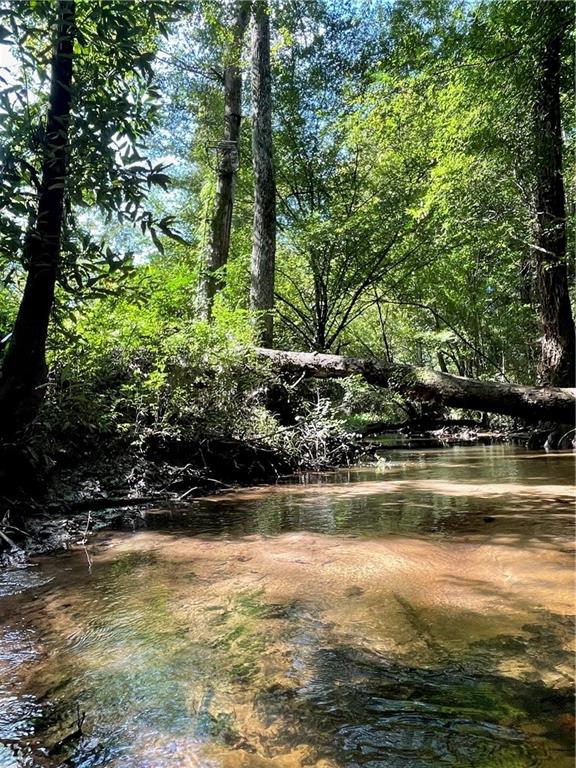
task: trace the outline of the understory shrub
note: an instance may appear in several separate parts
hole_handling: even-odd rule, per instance
[[[352,436],[344,427],[341,404],[345,391],[338,387],[333,408],[331,397],[323,396],[319,382],[304,384],[289,394],[295,422],[288,427],[280,424],[281,419],[267,408],[269,391],[280,384],[270,362],[253,354],[252,324],[248,312],[216,305],[213,323],[174,317],[153,304],[143,308],[132,302],[105,300],[94,303],[73,329],[74,344],[53,345],[50,354],[50,377],[41,417],[43,429],[60,443],[118,440],[140,449],[148,444],[161,445],[195,443],[212,439],[229,438],[268,447],[297,468],[324,468],[349,461]]]
[[[51,374],[42,417],[52,431],[82,430],[127,437],[134,441],[142,440],[151,431],[174,437],[193,438],[225,434],[241,438],[256,435],[266,417],[257,398],[263,382],[272,377],[267,363],[257,359],[247,351],[249,339],[230,332],[229,325],[225,331],[222,325],[190,321],[177,329],[161,329],[155,335],[147,335],[135,326],[129,338],[121,328],[104,335],[85,333],[79,340],[74,352],[54,352],[51,361]]]

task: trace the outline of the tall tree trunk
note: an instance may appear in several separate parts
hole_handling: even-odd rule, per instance
[[[250,0],[237,0],[235,6],[232,46],[229,52],[229,59],[224,69],[224,95],[225,109],[224,136],[217,149],[218,165],[218,175],[215,200],[212,214],[210,238],[205,260],[205,272],[200,286],[199,297],[199,313],[206,319],[210,319],[215,294],[223,285],[222,277],[215,273],[227,263],[229,252],[236,177],[239,161],[242,89],[242,75],[240,63],[243,41],[250,15]]]
[[[274,302],[275,257],[276,243],[276,195],[272,148],[272,129],[269,10],[267,0],[255,0],[253,7],[251,78],[252,82],[252,142],[254,177],[254,211],[250,303],[251,309],[257,313],[257,329],[260,342],[271,346],[273,337],[273,317],[271,312]]]
[[[9,439],[34,419],[43,397],[47,373],[45,354],[48,326],[54,299],[55,284],[60,259],[65,187],[67,168],[68,138],[71,105],[72,61],[75,18],[75,0],[58,0],[58,24],[51,70],[51,86],[45,136],[45,145],[36,221],[27,234],[24,256],[29,268],[23,295],[11,337],[0,372],[0,438]]]
[[[539,77],[536,88],[534,108],[534,124],[536,155],[536,174],[534,240],[533,248],[539,306],[539,318],[541,333],[541,350],[538,374],[538,383],[551,386],[575,386],[575,328],[570,304],[566,256],[565,193],[562,172],[562,142],[560,100],[561,47],[567,21],[567,5],[563,2],[540,1],[542,24],[545,31],[545,39],[538,53]]]

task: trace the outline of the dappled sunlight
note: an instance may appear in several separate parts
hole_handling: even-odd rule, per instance
[[[348,484],[274,486],[227,494],[169,510],[155,510],[146,517],[147,528],[134,532],[102,532],[84,549],[41,560],[38,568],[11,577],[0,605],[0,626],[3,632],[1,670],[10,680],[0,691],[7,713],[0,722],[0,739],[18,738],[41,765],[41,745],[88,768],[104,764],[113,768],[178,765],[195,768],[341,768],[362,763],[366,754],[388,755],[393,766],[410,767],[415,755],[427,755],[426,766],[551,766],[565,768],[572,765],[570,745],[574,599],[570,487],[561,472],[550,485],[455,481],[451,476],[398,480],[364,473]],[[68,739],[79,706],[86,715],[82,738]],[[449,464],[454,453],[444,453],[434,472]]]
[[[545,607],[557,613],[569,613],[573,608],[571,558],[550,548],[535,549],[528,562],[523,550],[516,546],[514,540],[500,540],[494,545],[473,542],[433,541],[397,536],[381,539],[353,539],[299,532],[272,537],[250,536],[232,540],[207,540],[200,538],[174,538],[151,532],[143,532],[137,537],[120,537],[99,558],[113,560],[121,553],[136,552],[143,548],[167,563],[178,564],[177,574],[187,568],[203,581],[218,573],[221,584],[232,591],[257,586],[265,587],[270,600],[287,602],[302,599],[339,603],[347,590],[353,587],[360,589],[364,598],[376,595],[383,598],[398,591],[418,598],[421,604],[472,605],[481,612],[486,599],[484,592],[469,589],[460,594],[451,581],[455,576],[465,574],[465,581],[484,584],[499,590],[514,611],[520,606]],[[495,613],[503,608],[499,602],[493,606]],[[549,588],[553,582],[554,590],[552,595]]]
[[[565,485],[541,485],[479,482],[475,483],[452,482],[444,480],[392,480],[387,478],[384,486],[382,480],[358,482],[348,485],[322,485],[320,495],[329,498],[346,499],[358,496],[363,497],[376,494],[384,496],[390,494],[412,492],[426,492],[450,496],[490,497],[503,495],[526,496],[554,501],[556,497],[572,499],[576,498],[574,489]],[[276,495],[309,496],[310,490],[309,486],[290,487],[288,492],[285,486],[274,486],[264,489],[259,487],[216,497],[206,497],[203,501],[210,504],[218,504],[226,500],[239,501],[257,501],[268,497],[272,493]]]

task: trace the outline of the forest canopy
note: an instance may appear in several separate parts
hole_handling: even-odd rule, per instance
[[[274,431],[274,409],[257,388],[275,372],[251,350],[256,345],[301,352],[329,353],[419,367],[482,381],[553,387],[574,387],[574,321],[569,297],[573,273],[573,188],[563,182],[573,170],[573,5],[563,0],[226,0],[0,0],[0,433],[6,441],[31,428],[137,435],[144,430],[258,434]],[[348,412],[382,409],[392,418],[415,409],[409,397],[374,395],[368,407],[362,385],[350,383],[337,402]]]

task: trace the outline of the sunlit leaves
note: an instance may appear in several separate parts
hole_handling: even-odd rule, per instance
[[[79,208],[99,208],[106,216],[153,231],[157,242],[154,216],[146,208],[148,193],[153,186],[167,190],[169,182],[165,164],[152,162],[146,159],[145,141],[157,120],[160,95],[153,82],[158,35],[167,33],[179,3],[150,1],[145,3],[132,1],[76,0],[77,30],[74,49],[73,104],[69,136],[68,171],[65,183],[67,219],[63,233],[63,254],[60,280],[67,288],[84,290],[99,281],[102,270],[108,274],[119,271],[118,260],[124,259],[126,270],[130,269],[131,255],[110,257],[110,244],[103,246],[96,242],[89,247],[79,245],[87,235],[78,233],[77,212]],[[54,22],[55,4],[41,0],[12,2],[6,0],[0,7],[5,42],[9,43],[14,59],[14,70],[0,80],[0,114],[3,118],[0,182],[0,255],[15,264],[22,253],[23,234],[33,219],[42,161],[51,155],[43,135]],[[164,224],[158,230],[171,235]],[[94,280],[87,274],[92,269]]]

